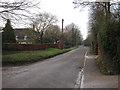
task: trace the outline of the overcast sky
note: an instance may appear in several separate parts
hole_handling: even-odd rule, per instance
[[[73,0],[39,0],[41,1],[40,6],[42,12],[44,12],[44,11],[52,14],[56,16],[57,16],[57,17],[59,21],[57,24],[61,27],[62,19],[64,19],[64,26],[65,26],[71,23],[74,23],[79,26],[80,29],[84,39],[85,39],[87,35],[87,30],[88,32],[87,28],[88,18],[88,10],[87,8],[82,11],[80,11],[80,8],[74,9]]]
[[[54,15],[58,18],[59,22],[56,24],[61,27],[62,25],[62,19],[64,19],[64,27],[69,24],[74,23],[79,26],[81,32],[83,36],[83,39],[85,39],[87,35],[88,31],[88,16],[89,18],[88,14],[89,16],[88,11],[89,13],[88,7],[86,8],[82,11],[79,11],[82,9],[78,8],[74,9],[74,4],[72,2],[75,0],[34,0],[34,2],[40,1],[40,6],[38,7],[42,8],[40,10],[36,12],[36,10],[32,9],[31,11],[38,14],[38,13],[43,12],[45,12],[50,13]],[[16,25],[16,23],[15,26],[13,22],[13,25],[12,23],[13,27],[18,28],[20,27],[23,28],[28,25],[26,24],[23,25],[18,22],[15,22],[20,24]],[[0,22],[0,27],[4,27],[4,26],[6,22]],[[16,1],[14,0],[2,0],[5,1]],[[120,1],[118,0],[113,0],[116,1]],[[103,0],[98,0],[101,1]],[[31,1],[33,0],[29,0]],[[95,0],[91,0],[93,1]],[[28,22],[29,24],[29,21]]]
[[[38,2],[40,1],[40,10],[37,11],[33,9],[31,11],[38,14],[38,13],[43,12],[45,12],[50,13],[56,16],[59,21],[57,24],[57,25],[61,27],[62,25],[62,19],[64,19],[64,27],[69,24],[74,23],[78,26],[79,26],[81,32],[83,36],[83,39],[85,39],[87,35],[88,29],[87,30],[88,22],[88,8],[87,8],[82,11],[80,11],[80,8],[73,9],[75,8],[73,7],[75,7],[73,3],[71,3],[75,0],[73,0],[37,0],[33,2]],[[27,24],[22,24],[23,22],[22,23],[18,21],[16,21],[16,23],[20,23],[18,24],[12,23],[13,27],[16,28],[24,28],[28,26],[29,25],[29,21],[27,26]],[[6,22],[0,22],[0,26],[3,27],[4,27]],[[16,0],[6,0],[6,1],[10,1],[8,2],[12,1],[12,2]],[[31,1],[33,0],[29,0]]]

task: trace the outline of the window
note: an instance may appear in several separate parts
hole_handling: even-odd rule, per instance
[[[16,36],[16,40],[18,40],[18,36]]]
[[[24,36],[24,40],[27,40],[27,36]]]

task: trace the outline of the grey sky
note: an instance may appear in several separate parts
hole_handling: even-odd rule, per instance
[[[36,13],[37,14],[41,12],[46,12],[52,14],[56,16],[59,22],[56,24],[61,27],[62,19],[64,19],[64,27],[69,24],[74,23],[79,26],[81,32],[83,36],[83,39],[85,39],[87,35],[87,30],[88,32],[87,28],[88,18],[88,8],[87,8],[82,11],[80,11],[80,8],[78,8],[74,9],[74,4],[72,3],[74,0],[36,0],[32,3],[38,2],[40,1],[40,6],[39,4],[40,10],[36,10],[31,8],[30,10],[32,13]],[[17,21],[12,22],[12,26],[15,28],[24,28],[29,26],[29,21],[26,21],[24,18],[23,20]],[[4,27],[6,22],[0,22],[0,27]],[[10,2],[14,2],[15,0],[6,0],[5,1]],[[18,11],[18,13],[24,13],[26,12],[22,12]],[[26,22],[26,24],[24,23],[22,22]],[[31,1],[33,0],[28,0]],[[2,0],[3,2],[4,0]],[[16,12],[17,14],[17,11]]]
[[[79,26],[80,29],[84,39],[85,39],[87,35],[87,31],[88,15],[88,8],[87,8],[82,11],[80,11],[80,8],[74,9],[73,0],[39,0],[41,1],[40,5],[41,11],[42,12],[44,11],[52,14],[56,16],[57,16],[57,17],[59,21],[57,24],[61,27],[62,19],[63,17],[64,21],[64,26],[65,26],[71,23],[74,23]]]
[[[83,11],[80,11],[80,8],[74,9],[74,4],[72,2],[75,0],[34,0],[34,2],[32,3],[40,1],[41,2],[39,7],[42,9],[39,10],[31,9],[32,12],[37,14],[41,12],[45,12],[50,13],[54,15],[58,18],[59,22],[56,24],[61,27],[62,19],[64,19],[64,26],[65,26],[71,23],[74,23],[79,26],[80,29],[83,36],[83,39],[85,39],[87,35],[88,29],[88,13],[89,11],[87,6]],[[22,23],[18,21],[17,21],[14,23],[12,23],[13,27],[17,28],[21,27],[19,28],[23,28],[29,26],[29,20],[28,22],[27,20],[25,25],[22,20]],[[4,27],[4,26],[6,22],[0,22],[0,27]],[[10,2],[17,1],[15,0],[3,0],[1,1],[6,1]],[[95,0],[80,0],[83,1],[94,1],[92,2],[97,1]],[[111,0],[116,2],[120,0]],[[103,1],[103,0],[96,0],[98,1]],[[107,1],[109,0],[104,0],[106,1]],[[18,24],[15,24],[16,22]],[[28,0],[31,1],[33,0]],[[24,12],[19,12],[22,13]],[[18,1],[20,0],[17,0]],[[25,22],[25,19],[24,20]]]

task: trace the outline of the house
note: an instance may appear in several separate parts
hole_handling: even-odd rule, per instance
[[[35,36],[36,38],[35,31],[31,28],[16,28],[15,30],[14,28],[15,37],[16,35],[16,40],[18,43],[25,44],[30,44],[34,43]]]

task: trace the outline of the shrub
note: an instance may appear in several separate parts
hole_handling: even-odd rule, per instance
[[[116,73],[120,73],[120,67],[119,69],[120,63],[120,52],[119,54],[120,50],[120,35],[118,26],[119,26],[117,21],[113,20],[110,20],[107,22],[102,23],[100,29],[99,27],[98,38],[98,42],[100,46],[101,54],[102,59],[103,59],[106,66],[106,67],[111,68],[109,72],[113,71],[111,72]]]

